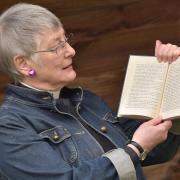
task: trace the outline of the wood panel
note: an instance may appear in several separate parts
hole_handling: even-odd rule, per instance
[[[180,178],[180,150],[179,152],[170,162],[159,165],[149,166],[151,167],[146,167],[144,168],[146,175],[147,179],[150,180],[179,180]]]
[[[27,2],[41,5],[46,7],[56,14],[62,21],[67,31],[75,33],[74,42],[74,47],[76,50],[76,57],[73,59],[79,76],[73,85],[80,85],[93,91],[104,98],[113,110],[117,110],[128,60],[129,54],[148,55],[153,55],[155,40],[160,39],[164,42],[170,42],[179,45],[179,33],[180,25],[179,21],[180,13],[179,9],[180,5],[180,0],[174,0],[169,1],[159,0],[105,0],[103,1],[97,0],[32,0],[26,1]],[[166,164],[153,167],[145,168],[148,179],[160,180],[159,171],[165,178],[168,167],[171,175],[168,175],[166,179],[175,179],[179,178],[180,158],[178,153],[174,161]],[[6,85],[9,80],[6,75],[1,74],[0,81],[0,99],[2,99]],[[1,12],[12,4],[22,1],[16,0],[0,1],[0,12]],[[154,176],[152,176],[152,172],[156,172]],[[175,162],[176,166],[173,165]],[[172,174],[177,174],[173,176]]]

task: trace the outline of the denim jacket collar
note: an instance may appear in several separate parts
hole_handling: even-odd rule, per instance
[[[55,100],[53,97],[52,93],[45,91],[37,91],[29,88],[17,86],[18,85],[9,84],[7,88],[7,94],[5,98],[6,99],[12,101],[20,102],[28,105],[39,106],[52,106]],[[76,104],[81,103],[81,102],[83,99],[83,90],[81,87],[75,88],[71,88],[65,87],[61,89],[59,100],[62,98],[68,98],[73,102]]]

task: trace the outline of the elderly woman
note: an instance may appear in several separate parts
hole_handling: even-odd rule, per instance
[[[142,124],[137,121],[132,121],[125,119],[117,119],[109,107],[105,104],[101,98],[88,91],[79,88],[71,89],[65,87],[68,83],[74,80],[76,76],[76,72],[73,68],[73,58],[75,54],[75,50],[70,46],[62,24],[56,16],[43,7],[29,4],[16,4],[4,12],[0,18],[0,60],[2,69],[14,78],[14,84],[9,84],[6,95],[0,111],[0,167],[1,179],[50,180],[58,180],[62,179],[69,180],[73,179],[80,180],[103,180],[108,179],[119,180],[141,180],[145,179],[143,174],[141,165],[148,165],[165,162],[173,157],[179,146],[179,137],[168,132],[172,125],[171,120],[163,122],[161,117],[156,118]],[[156,51],[157,57],[161,60],[173,61],[179,56],[179,50],[177,46],[161,44],[161,42],[157,40]]]

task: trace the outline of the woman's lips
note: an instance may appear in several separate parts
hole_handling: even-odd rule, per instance
[[[63,70],[71,68],[73,68],[72,63],[67,66],[63,68]]]

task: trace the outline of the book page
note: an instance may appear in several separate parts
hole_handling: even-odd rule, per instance
[[[178,59],[178,60],[171,64],[170,64],[168,72],[167,80],[166,81],[166,85],[164,91],[163,99],[162,104],[162,108],[160,113],[162,114],[163,118],[178,117],[180,117],[180,59]]]
[[[168,63],[159,63],[156,58],[157,57],[145,56],[130,56],[129,62],[126,74],[125,81],[122,94],[118,112],[118,116],[126,116],[131,117],[135,116],[136,117],[140,115],[145,117],[149,117],[151,118],[156,116],[160,109],[160,102],[162,98],[162,96],[161,92],[163,88],[164,82],[166,76],[168,65]]]

